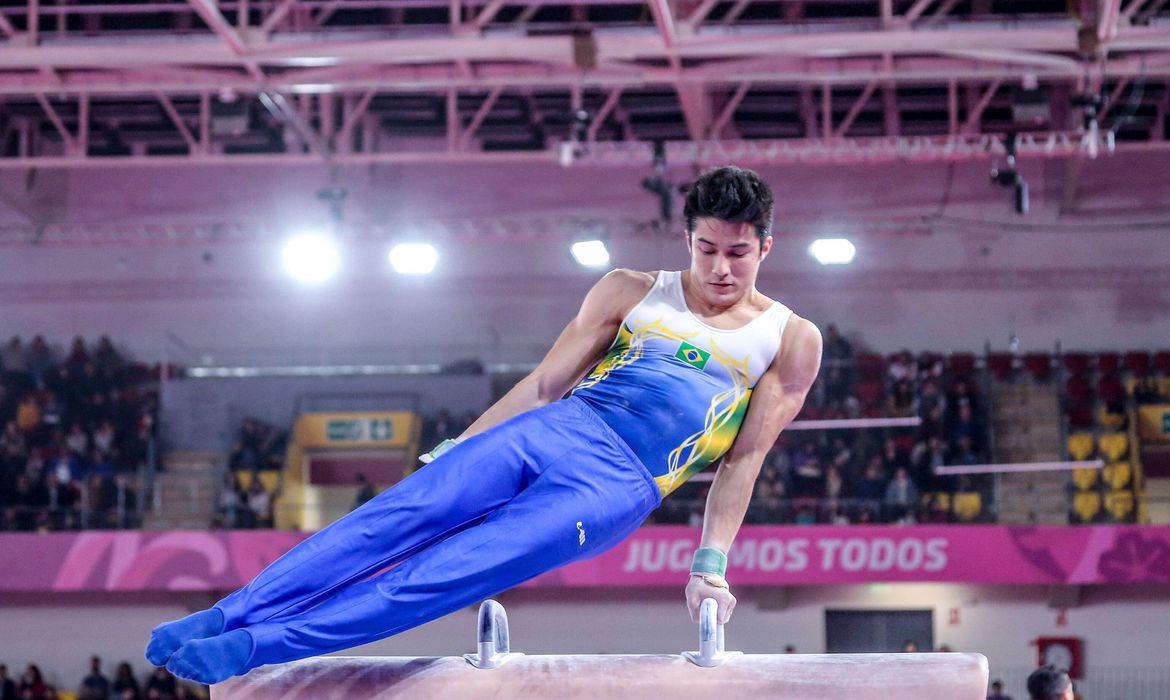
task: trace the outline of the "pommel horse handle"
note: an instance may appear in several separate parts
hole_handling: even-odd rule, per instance
[[[699,636],[699,652],[686,651],[682,655],[696,665],[707,668],[717,667],[729,658],[734,656],[741,655],[741,652],[725,652],[724,647],[724,625],[717,622],[718,608],[716,600],[712,598],[703,599],[700,609]]]
[[[477,636],[478,653],[464,655],[465,659],[478,669],[495,669],[510,660],[524,654],[511,652],[507,615],[503,606],[495,600],[487,599],[481,605],[478,613]]]

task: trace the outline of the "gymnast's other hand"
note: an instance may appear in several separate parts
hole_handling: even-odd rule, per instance
[[[704,599],[711,598],[716,600],[718,609],[717,620],[718,624],[725,624],[730,618],[736,604],[736,598],[731,593],[727,582],[721,575],[710,573],[692,573],[686,588],[686,599],[693,623],[699,623],[700,607]]]

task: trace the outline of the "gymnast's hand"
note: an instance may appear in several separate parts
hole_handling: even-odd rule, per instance
[[[718,624],[725,624],[729,619],[736,605],[736,598],[731,593],[727,582],[723,577],[712,573],[692,573],[686,588],[686,599],[692,620],[696,625],[699,621],[700,607],[704,599],[711,598],[716,600],[718,609],[717,620]]]

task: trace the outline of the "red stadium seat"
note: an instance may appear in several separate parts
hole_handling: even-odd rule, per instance
[[[1075,375],[1066,382],[1065,389],[1065,394],[1069,403],[1079,405],[1086,403],[1092,399],[1092,385],[1083,375]]]
[[[996,379],[1007,379],[1013,372],[1013,367],[1014,357],[1009,353],[989,353],[987,360],[987,365],[989,370]]]
[[[857,355],[856,362],[858,378],[862,380],[878,380],[884,377],[885,373],[885,359],[880,355],[872,353],[864,353]]]
[[[879,381],[862,381],[857,386],[857,397],[866,408],[880,407],[884,399],[884,384]]]
[[[1070,428],[1092,428],[1094,424],[1094,415],[1090,407],[1084,404],[1078,405],[1074,405],[1070,404],[1067,409],[1066,414]]]
[[[970,353],[953,353],[949,359],[949,369],[952,374],[958,376],[966,376],[973,373],[976,365],[976,359],[974,354]]]
[[[1125,394],[1124,386],[1117,376],[1111,374],[1102,377],[1098,382],[1097,391],[1100,400],[1108,404],[1112,404],[1120,402],[1124,400]]]
[[[1153,366],[1158,370],[1164,372],[1170,372],[1170,351],[1159,351],[1153,355]]]
[[[1072,374],[1081,374],[1087,372],[1089,368],[1089,355],[1085,353],[1066,353],[1063,357],[1063,364],[1067,371]]]
[[[1120,356],[1116,353],[1101,353],[1097,355],[1097,371],[1104,374],[1118,372],[1120,365]]]
[[[820,410],[807,401],[802,408],[798,415],[798,419],[803,420],[818,420],[823,417]]]
[[[1023,364],[1036,381],[1045,381],[1049,379],[1051,375],[1052,367],[1051,356],[1047,353],[1029,353],[1023,357]]]
[[[1143,351],[1130,351],[1125,353],[1123,360],[1123,366],[1128,370],[1136,374],[1144,376],[1149,371],[1151,363],[1151,358],[1150,353]]]

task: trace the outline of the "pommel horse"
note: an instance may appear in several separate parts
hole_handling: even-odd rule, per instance
[[[482,603],[478,615],[478,652],[460,657],[360,657],[326,656],[254,669],[249,674],[212,686],[210,700],[462,700],[470,698],[504,698],[526,700],[640,699],[708,700],[985,700],[989,670],[984,655],[973,653],[807,654],[766,655],[724,651],[723,625],[716,624],[716,602],[708,598],[701,607],[699,650],[680,654],[610,655],[528,655],[511,651],[505,608],[492,599]]]

